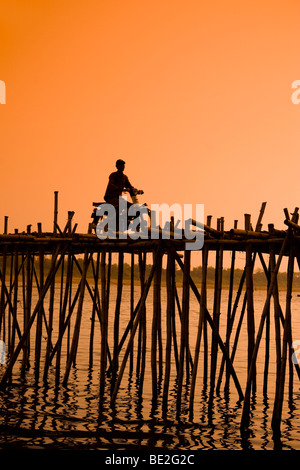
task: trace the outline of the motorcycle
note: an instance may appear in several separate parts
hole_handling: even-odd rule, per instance
[[[102,216],[97,215],[97,210],[99,209],[100,210],[103,205],[108,203],[104,201],[105,202],[93,202],[92,204],[94,208],[92,214],[91,213],[92,223],[92,228],[95,232],[96,234],[96,229],[98,224],[103,218],[108,216],[108,211],[104,211]],[[128,192],[131,198],[132,202],[132,204],[139,204],[138,197],[136,196],[144,194],[144,190],[139,190],[135,188],[132,188],[132,189],[128,191],[128,190],[123,191],[123,193],[127,193]],[[135,219],[136,215],[134,216],[129,216],[127,213],[127,229],[128,229],[130,222]],[[116,220],[116,231],[119,231],[119,218],[117,215]],[[107,227],[105,229],[107,232]]]

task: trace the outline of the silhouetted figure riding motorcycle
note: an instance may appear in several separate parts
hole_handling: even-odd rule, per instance
[[[125,162],[119,158],[116,162],[116,166],[117,170],[109,175],[109,179],[104,198],[105,202],[93,202],[94,210],[91,216],[92,217],[95,230],[99,221],[103,218],[104,215],[109,216],[108,211],[104,211],[102,215],[97,215],[97,212],[103,212],[99,209],[105,204],[109,204],[115,208],[115,215],[116,231],[119,231],[119,218],[122,217],[124,210],[128,215],[128,211],[132,204],[138,204],[137,195],[139,194],[143,194],[143,190],[138,190],[132,186],[128,178],[124,173]],[[122,207],[120,207],[120,199],[124,192],[128,192],[132,198],[132,203],[122,200]],[[130,222],[135,219],[136,215],[132,216],[127,216],[127,226],[122,228],[127,229]]]

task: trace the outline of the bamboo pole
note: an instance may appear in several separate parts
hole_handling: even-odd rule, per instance
[[[161,249],[159,245],[158,246],[156,253],[155,261],[152,267],[150,272],[142,294],[139,302],[136,308],[134,324],[133,325],[131,335],[129,339],[128,343],[122,362],[119,373],[111,399],[111,404],[114,404],[119,387],[123,376],[127,361],[130,351],[132,344],[133,339],[137,329],[144,307],[147,297],[157,265],[158,261],[158,256],[160,256],[160,251]]]
[[[141,363],[140,372],[138,378],[138,393],[141,398],[142,395],[144,382],[146,363],[146,338],[147,334],[146,329],[146,303],[144,303],[140,320],[141,328]],[[145,286],[145,280],[146,268],[147,264],[146,263],[146,257],[147,255],[145,251],[144,253],[144,259],[143,263],[144,271],[143,276],[142,285]]]
[[[161,303],[161,299],[159,296],[159,299],[160,307],[158,311],[157,328],[157,333],[158,339],[157,337],[158,345],[158,381],[159,387],[161,386],[163,375],[163,357],[162,336],[162,316]]]
[[[97,255],[96,264],[96,268],[94,271],[94,279],[95,283],[94,290],[93,305],[91,321],[90,341],[89,346],[89,367],[92,368],[93,366],[93,354],[94,336],[95,322],[96,308],[98,297],[98,286],[99,274],[100,256],[100,252],[98,252]],[[93,265],[94,267],[94,262]]]
[[[151,345],[151,365],[152,387],[152,398],[155,403],[157,399],[157,381],[158,383],[157,374],[157,351],[158,329],[158,325],[161,309],[161,278],[162,260],[161,256],[158,260],[157,266],[153,281],[153,306],[152,329],[151,336],[152,340]],[[153,255],[153,263],[154,261],[154,253]]]
[[[134,289],[135,285],[134,266],[134,258],[135,260],[134,252],[131,253],[131,257],[130,284],[130,319],[132,324],[133,322],[134,302]],[[133,371],[133,356],[134,346],[132,343],[132,348],[130,352],[130,361],[129,370],[130,376],[132,375]]]
[[[247,322],[248,344],[248,374],[250,368],[251,360],[253,352],[255,339],[254,309],[253,296],[253,274],[252,251],[252,245],[248,243],[246,250],[246,284],[247,306]],[[256,369],[254,365],[253,370],[253,385],[252,389],[254,393],[256,390]]]
[[[217,337],[219,346],[225,356],[226,361],[230,368],[230,372],[234,381],[236,387],[239,394],[240,399],[244,398],[242,390],[238,380],[237,376],[230,359],[228,355],[223,342],[219,335]],[[192,289],[199,303],[201,302],[201,297],[197,288],[194,282],[189,275],[189,282]],[[213,321],[206,307],[205,309],[205,315],[208,322],[212,330],[215,330],[215,326]],[[180,258],[172,246],[171,248],[177,262],[183,271],[184,266]]]
[[[65,289],[63,299],[61,299],[61,303],[59,319],[59,330],[57,343],[56,360],[55,377],[56,385],[58,386],[60,379],[61,354],[62,346],[62,337],[60,334],[63,329],[68,302],[69,297],[71,288],[72,268],[72,254],[69,250],[67,257],[67,269],[65,285]],[[63,268],[62,270],[62,280],[63,278]],[[50,355],[50,364],[52,359]],[[62,288],[61,291],[62,293]]]
[[[11,295],[13,283],[13,270],[14,258],[12,253],[10,256],[10,268],[9,293],[9,297],[7,300],[8,304],[8,344],[7,342],[8,351],[10,351],[11,347],[12,324],[11,320],[13,315],[12,308],[11,299]]]
[[[288,242],[288,236],[287,234],[284,240],[283,240],[281,248],[273,274],[271,279],[269,288],[267,292],[267,296],[261,317],[259,328],[257,334],[252,356],[250,367],[247,380],[244,402],[240,427],[242,431],[246,429],[249,425],[250,402],[250,398],[252,382],[252,375],[254,370],[259,347],[262,335],[264,324],[265,318],[267,314],[269,307],[271,296],[272,296],[277,274]]]
[[[102,316],[100,303],[99,292],[97,288],[96,292],[96,301],[94,304],[95,292],[94,290],[94,294],[92,291],[86,278],[86,287],[93,303],[93,307],[94,306],[100,322],[101,322],[101,316]],[[75,257],[73,255],[72,259],[74,260],[77,267],[81,276],[83,271]],[[107,288],[107,292],[109,292],[109,291]]]
[[[135,308],[124,332],[118,347],[118,351],[120,352],[126,340],[127,336],[132,330],[135,318],[140,306],[142,298],[140,298]],[[131,343],[131,347],[132,349],[134,339],[133,337]],[[143,288],[141,291],[141,295],[143,294],[144,290]],[[139,367],[137,367],[137,377],[138,375]],[[143,260],[140,264],[140,268],[143,263]],[[143,268],[142,270],[141,269],[142,273],[144,272]],[[143,282],[142,286],[143,284],[144,286],[144,280]],[[145,308],[145,306],[142,307]]]
[[[232,312],[230,313],[231,296],[229,296],[227,318],[226,339],[225,344],[229,354],[229,343],[232,330],[237,309],[246,276],[246,267],[245,265],[240,281],[239,286],[233,308]],[[263,202],[260,211],[258,219],[256,224],[255,231],[257,234],[261,229],[262,224],[261,224],[264,213],[265,212],[266,202]],[[223,355],[220,371],[219,377],[216,389],[217,393],[219,392],[222,378],[225,360]],[[240,321],[237,331],[235,342],[237,342],[241,325],[243,319],[245,304],[245,298],[244,303],[242,309]],[[226,373],[226,378],[224,390],[227,394],[229,391],[229,383],[230,377],[228,367]],[[251,228],[251,220],[250,216],[246,215],[245,218],[245,227],[249,229]],[[254,253],[251,261],[252,265],[252,272],[255,263],[256,253]],[[230,286],[233,286],[233,262],[231,268],[232,269],[231,273]],[[237,232],[237,225],[238,221],[236,220],[234,223],[234,232]],[[232,363],[235,353],[234,351],[231,357]],[[236,343],[233,349],[236,349],[237,345]],[[233,254],[236,252],[233,250]],[[230,291],[233,289],[230,287]]]
[[[13,316],[14,314],[14,311],[10,297],[10,295],[7,289],[6,284],[5,286],[5,294],[7,298],[7,303],[11,312],[13,312]],[[18,335],[19,339],[21,338],[21,332],[20,328],[18,324],[17,318],[14,316],[15,328]],[[0,281],[2,282],[3,277],[2,276],[1,269],[0,271]],[[11,350],[9,352],[11,355]]]
[[[230,357],[232,364],[233,364],[238,344],[239,337],[246,309],[247,303],[247,296],[245,293],[243,301],[239,320],[237,326],[234,339],[231,353]],[[229,384],[230,376],[228,376],[228,379],[226,376],[226,381],[225,388],[226,392],[229,392]]]
[[[114,341],[113,354],[112,369],[111,392],[112,394],[115,383],[118,369],[119,357],[118,345],[119,343],[119,333],[120,313],[121,301],[122,297],[123,279],[123,271],[124,255],[122,251],[120,251],[118,261],[118,275],[117,294],[115,311],[114,320]]]
[[[30,319],[31,302],[32,286],[32,277],[33,267],[31,270],[31,262],[33,265],[33,260],[31,260],[31,256],[28,248],[27,250],[26,257],[26,282],[25,291],[24,326],[24,332],[26,329],[28,323]],[[30,343],[30,335],[28,335],[25,342],[24,347],[23,361],[22,363],[21,376],[24,377],[26,371],[29,367]]]
[[[136,374],[137,379],[140,375],[141,368],[141,364],[142,358],[141,360],[142,352],[142,345],[143,325],[144,323],[141,321],[139,325],[138,341],[137,350],[136,372]],[[139,273],[140,281],[141,295],[142,293],[144,288],[145,280],[145,268],[146,270],[145,258],[141,252],[138,253],[139,261]],[[142,318],[144,315],[144,309],[143,307],[143,311]]]
[[[71,272],[70,279],[70,289],[68,307],[68,316],[70,319],[67,325],[67,346],[66,344],[67,352],[67,358],[69,357],[70,347],[70,340],[71,320],[71,314],[73,309],[72,306],[72,289],[73,273],[73,269],[75,256],[71,256],[70,261],[71,265],[70,272]],[[78,290],[78,296],[79,294],[79,288]],[[75,301],[75,298],[76,294],[75,294],[74,299]]]
[[[289,231],[290,250],[289,257],[287,279],[286,308],[286,312],[284,326],[281,361],[279,385],[278,390],[275,396],[272,420],[272,428],[275,434],[279,434],[280,432],[281,421],[283,402],[285,379],[288,344],[289,339],[291,334],[291,308],[292,288],[294,265],[294,260],[293,235],[291,231]]]
[[[57,229],[58,225],[57,226],[58,218],[58,191],[54,191],[54,211],[53,228],[53,233],[55,234],[57,233]]]
[[[59,305],[58,326],[59,324],[58,330],[59,328],[59,331],[63,324],[63,310],[64,286],[65,264],[65,257],[64,257],[61,264],[61,269],[60,276],[61,274],[60,283],[60,294]],[[61,346],[61,342],[58,347],[56,358],[55,377],[55,381],[57,387],[58,386],[60,381],[60,368]],[[67,281],[66,284],[67,286]]]
[[[229,353],[229,340],[230,336],[229,332],[230,326],[230,322],[232,307],[234,281],[235,263],[236,251],[232,249],[231,260],[230,273],[229,288],[228,297],[227,308],[227,312],[226,333],[226,344],[227,350]],[[237,226],[237,219],[234,223],[234,227],[236,230]],[[221,362],[224,364],[224,361]]]
[[[88,259],[85,274],[84,271],[85,267],[84,266],[84,261],[86,260],[83,260],[83,268],[81,271],[81,278],[84,278],[84,285],[83,292],[85,292],[85,287],[88,290],[91,296],[91,299],[93,299],[93,296],[91,292],[91,289],[88,283],[87,277],[87,273],[89,265],[90,262],[93,256],[93,252],[88,248],[84,249],[89,253],[90,253]],[[73,359],[73,364],[75,367],[76,363],[76,359],[78,346],[78,340],[77,338],[75,345],[75,351]],[[81,301],[81,291],[80,293],[79,300],[79,304],[82,303],[83,303],[83,297]],[[84,298],[84,293],[83,296]],[[80,326],[79,329],[80,331]]]
[[[263,392],[264,396],[267,396],[268,381],[269,371],[270,348],[270,347],[270,305],[266,315],[266,325],[265,346],[265,354],[264,371],[264,375]],[[268,280],[268,287],[270,283],[270,275],[271,269],[270,258],[269,261],[269,266],[267,282]]]
[[[70,352],[67,363],[64,377],[63,381],[63,385],[66,386],[67,384],[70,371],[72,363],[74,363],[76,351],[77,351],[78,342],[79,338],[81,321],[82,317],[82,312],[84,296],[87,270],[90,261],[90,257],[87,248],[84,255],[83,270],[80,286],[80,291],[78,303],[78,307],[76,319],[74,327],[73,337]]]
[[[177,383],[176,415],[177,419],[179,419],[181,411],[182,389],[183,378],[184,372],[184,360],[187,355],[188,358],[188,329],[189,325],[188,321],[189,305],[189,292],[190,284],[189,286],[190,266],[190,251],[185,251],[184,256],[183,282],[182,303],[181,331],[180,345],[179,368]]]
[[[55,282],[55,278],[53,278],[50,288],[49,312],[48,321],[48,330],[45,360],[43,377],[43,381],[46,382],[48,377],[48,373],[50,365],[50,357],[52,346],[52,340],[53,320],[54,308]],[[54,257],[55,256],[53,252],[52,254],[52,261]],[[64,257],[62,257],[61,260],[61,264],[62,264]]]
[[[2,335],[4,343],[5,341],[5,297],[6,277],[6,270],[7,250],[7,246],[4,246],[2,258],[2,280],[1,287],[0,308],[0,334],[1,332],[2,327],[3,328]]]
[[[7,234],[8,232],[8,216],[4,216],[4,234]]]
[[[176,367],[177,374],[178,374],[179,366],[179,359],[178,346],[176,328],[175,308],[175,304],[174,306],[174,310],[171,310],[171,315],[172,333],[173,343],[174,355]],[[176,274],[174,271],[174,287],[175,299],[177,300],[176,278]]]
[[[203,387],[205,391],[207,387],[208,377],[208,328],[207,323],[206,313],[204,314],[203,323]],[[205,309],[206,311],[206,306]]]
[[[249,214],[244,214],[245,221],[244,219],[245,225],[245,231],[247,232],[251,231],[251,215]]]
[[[215,278],[214,300],[213,311],[213,322],[215,327],[212,333],[211,348],[211,360],[210,383],[210,394],[209,399],[210,405],[212,404],[214,395],[217,362],[218,346],[219,325],[220,321],[220,308],[221,300],[222,280],[223,256],[223,249],[222,244],[216,251]],[[223,227],[222,220],[218,218],[217,226],[219,231],[223,233]]]
[[[35,347],[35,378],[38,382],[40,369],[41,349],[42,332],[43,310],[43,302],[42,302],[39,310],[37,316],[36,336]],[[44,250],[41,245],[39,248],[39,274],[40,278],[39,287],[41,291],[43,289],[44,281]]]
[[[51,363],[59,347],[60,342],[61,342],[66,329],[68,328],[69,331],[70,322],[72,314],[77,302],[80,293],[81,283],[80,281],[72,302],[70,303],[71,299],[71,295],[70,293],[69,299],[69,303],[68,314],[62,328],[60,329],[57,341],[52,350],[50,356],[50,363]],[[67,343],[67,359],[69,356],[69,346]],[[67,340],[69,341],[69,336],[68,334]]]
[[[101,308],[102,314],[101,323],[100,328],[101,326],[101,345],[100,368],[100,396],[103,396],[104,392],[105,384],[105,378],[107,358],[107,339],[108,317],[107,301],[106,278],[106,271],[105,267],[106,263],[106,254],[104,250],[101,254],[101,265],[100,269],[101,275],[101,292],[102,304]]]
[[[281,345],[280,343],[281,339],[280,316],[280,309],[278,289],[277,279],[274,286],[273,298],[274,300],[274,315],[275,337],[276,361],[276,381],[275,394],[278,393],[279,384],[280,376],[281,352]],[[276,263],[274,250],[271,246],[270,251],[270,264],[271,278],[274,271]]]
[[[207,288],[206,284],[207,280],[208,249],[206,245],[204,245],[202,256],[202,269],[201,290],[201,294],[200,309],[198,327],[197,337],[196,341],[194,357],[194,363],[192,371],[191,388],[190,394],[189,411],[190,420],[194,419],[193,418],[193,414],[194,400],[196,380],[197,374],[199,357],[200,351],[201,338],[203,326],[205,316],[206,300]]]
[[[178,291],[176,285],[175,286],[175,299],[179,317],[180,321],[181,323],[182,321],[182,309],[179,298]],[[188,354],[187,359],[188,357],[190,364],[192,370],[193,367],[193,362],[189,346],[188,348]],[[177,345],[176,325],[174,322],[174,342]],[[178,365],[177,370],[179,370],[179,355],[177,346],[176,347],[176,352],[178,359]],[[174,320],[175,322],[175,317]]]
[[[226,349],[229,356],[230,339],[232,328],[232,315],[235,315],[235,311],[231,313],[232,309],[233,288],[234,284],[235,257],[235,250],[232,251],[231,261],[230,276],[229,289],[227,309],[226,335],[225,344]],[[221,382],[223,374],[225,363],[224,355],[222,358],[219,374],[219,376],[216,387],[216,393],[218,394],[220,390]],[[225,385],[225,391],[229,392],[228,391]],[[235,221],[235,229],[236,225],[237,221]],[[227,378],[229,375],[227,372]]]
[[[175,262],[174,258],[168,250],[167,267],[166,277],[167,291],[167,297],[166,320],[166,337],[165,360],[165,371],[163,391],[163,399],[162,406],[163,416],[166,417],[168,409],[168,398],[170,377],[171,365],[172,332],[172,316],[174,316],[175,308]]]
[[[62,248],[58,245],[56,249],[55,255],[52,260],[51,267],[43,288],[40,293],[39,298],[28,323],[26,329],[23,334],[8,364],[0,382],[0,389],[4,389],[6,385],[7,381],[10,377],[12,372],[13,367],[18,357],[20,352],[23,347],[29,333],[38,311],[44,298],[59,267],[61,262],[62,257],[57,262],[57,258],[61,250],[61,256],[62,256],[66,250],[67,246],[66,245]]]
[[[13,297],[13,308],[12,310],[13,314],[12,335],[10,351],[11,356],[12,355],[14,351],[15,345],[15,334],[17,327],[17,318],[18,296],[18,277],[19,273],[18,264],[18,249],[19,248],[15,247],[14,254],[14,276]]]

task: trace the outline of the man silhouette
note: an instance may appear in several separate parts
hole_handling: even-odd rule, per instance
[[[104,199],[107,203],[112,204],[115,208],[119,208],[119,196],[122,196],[123,191],[127,190],[128,191],[133,191],[134,188],[129,181],[128,177],[124,174],[125,162],[121,159],[116,160],[116,166],[117,170],[109,175],[109,181],[106,190],[105,194]],[[127,203],[129,207],[132,204]]]

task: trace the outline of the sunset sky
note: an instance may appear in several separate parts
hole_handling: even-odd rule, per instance
[[[225,1],[175,0],[0,0],[0,79],[6,83],[6,104],[0,106],[1,167],[0,206],[1,228],[5,215],[9,216],[9,232],[26,230],[27,223],[35,230],[39,221],[45,230],[51,230],[53,222],[53,192],[59,190],[59,224],[64,228],[68,210],[74,210],[79,232],[87,232],[93,201],[103,199],[109,173],[115,170],[115,160],[121,157],[126,161],[126,173],[134,186],[145,190],[140,202],[155,203],[204,204],[206,215],[213,215],[212,225],[223,215],[226,229],[232,228],[235,219],[244,227],[244,213],[250,213],[255,224],[262,201],[267,201],[263,229],[271,222],[283,229],[284,207],[291,211],[300,204],[299,160],[300,152],[300,106],[292,103],[292,82],[300,79],[300,2],[268,0]]]

